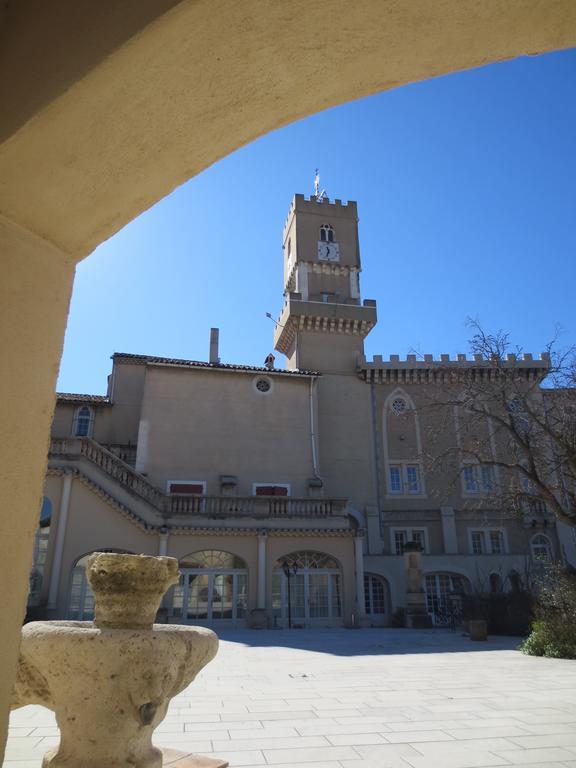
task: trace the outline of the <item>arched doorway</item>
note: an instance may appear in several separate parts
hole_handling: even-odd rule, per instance
[[[279,558],[276,562],[273,574],[272,595],[272,606],[275,625],[284,627],[293,626],[340,626],[342,622],[342,580],[340,564],[332,555],[316,551],[298,551]]]
[[[243,559],[231,553],[219,550],[203,550],[188,555],[181,559],[180,564],[181,578],[173,593],[171,614],[183,623],[218,625],[221,624],[241,626],[245,624],[247,609],[247,566]]]
[[[460,601],[459,596],[467,591],[467,580],[458,574],[450,573],[430,573],[425,576],[427,611],[432,620],[433,626],[452,626],[455,612],[459,611]]]
[[[368,620],[372,626],[385,626],[388,622],[388,609],[389,601],[388,597],[389,593],[387,583],[385,579],[377,574],[365,573],[364,578],[365,602],[365,612]]]
[[[88,559],[94,552],[89,552],[78,559],[75,563],[71,572],[69,594],[66,613],[68,619],[83,621],[91,621],[94,617],[94,597],[86,576],[86,566]],[[93,551],[123,554],[132,554],[125,550],[115,549],[99,549]]]

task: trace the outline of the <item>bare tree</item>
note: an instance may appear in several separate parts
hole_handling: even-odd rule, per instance
[[[430,452],[430,461],[436,466],[447,461],[465,475],[464,483],[480,483],[490,505],[522,515],[549,510],[558,520],[576,527],[576,356],[574,348],[560,352],[555,338],[537,362],[511,344],[506,332],[487,333],[476,320],[468,320],[473,333],[470,344],[474,360],[447,363],[436,378],[437,386],[431,389],[425,409],[456,414],[457,445]]]

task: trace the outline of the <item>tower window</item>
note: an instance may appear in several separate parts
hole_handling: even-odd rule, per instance
[[[334,231],[331,225],[325,224],[320,227],[320,240],[323,242],[334,242]]]

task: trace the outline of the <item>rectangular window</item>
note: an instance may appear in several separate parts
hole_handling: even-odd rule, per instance
[[[467,492],[478,492],[478,484],[476,475],[475,466],[468,465],[463,468],[464,485]]]
[[[394,494],[420,494],[422,491],[421,476],[421,470],[419,464],[393,464],[389,466],[389,493]]]
[[[471,534],[472,549],[472,553],[478,555],[484,553],[484,531],[473,531]]]
[[[394,538],[395,552],[398,556],[403,554],[404,545],[407,539],[407,533],[405,530],[399,531],[398,530],[394,532]]]
[[[494,478],[493,467],[491,466],[482,465],[480,468],[481,472],[482,489],[485,491],[492,491],[494,488]]]
[[[411,530],[411,536],[412,540],[420,545],[423,552],[426,549],[425,532],[424,530]]]
[[[201,481],[168,481],[168,491],[170,494],[189,495],[203,495],[205,491],[205,482]]]
[[[256,484],[254,484],[254,495],[259,496],[274,496],[285,497],[289,496],[289,485]]]
[[[470,536],[471,552],[476,555],[487,554],[504,554],[506,550],[505,545],[504,532],[500,529],[488,529],[486,530],[470,530]]]
[[[504,549],[503,544],[503,535],[502,531],[498,530],[492,530],[489,532],[491,552],[493,554],[502,554]]]
[[[397,555],[402,555],[404,551],[404,545],[408,542],[412,541],[418,543],[421,547],[423,552],[427,552],[427,540],[426,529],[397,529],[395,528],[391,530],[392,542],[392,551]]]
[[[407,465],[406,468],[406,489],[408,493],[419,493],[420,489],[419,471],[419,467],[416,465]]]
[[[390,480],[390,493],[402,493],[401,467],[397,466],[392,466],[389,468]]]

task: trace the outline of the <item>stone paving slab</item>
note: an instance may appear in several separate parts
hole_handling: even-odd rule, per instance
[[[232,768],[472,768],[507,766],[534,768],[576,768],[576,661],[526,657],[516,651],[517,638],[492,638],[482,644],[443,630],[343,630],[239,631],[222,634],[219,656],[197,676],[195,683],[173,700],[166,718],[154,735],[157,745],[226,759]],[[43,753],[57,742],[58,732],[53,714],[42,707],[28,706],[12,713],[5,768],[40,768]]]

